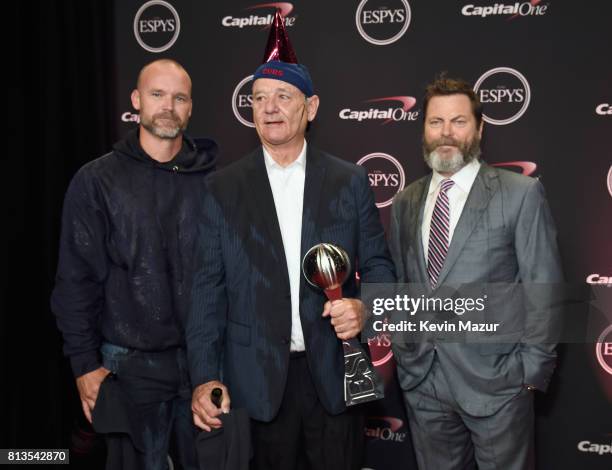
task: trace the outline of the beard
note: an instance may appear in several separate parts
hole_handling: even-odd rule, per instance
[[[481,153],[480,144],[480,138],[476,134],[474,138],[468,141],[460,142],[450,137],[442,138],[429,142],[423,139],[423,153],[426,164],[433,170],[443,174],[445,173],[454,174],[473,160],[478,159]],[[438,147],[447,145],[456,147],[456,150],[448,157],[444,157],[437,151]]]
[[[183,121],[172,111],[155,114],[150,118],[141,115],[141,125],[154,135],[162,139],[174,139],[186,129],[188,123],[188,119]]]

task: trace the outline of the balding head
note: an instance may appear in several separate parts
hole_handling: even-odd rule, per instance
[[[180,74],[184,74],[189,83],[189,90],[191,94],[191,78],[183,66],[175,60],[166,58],[162,59],[158,59],[143,66],[138,75],[136,86],[136,89],[141,90],[143,82],[150,74],[157,74],[163,71],[172,70]]]

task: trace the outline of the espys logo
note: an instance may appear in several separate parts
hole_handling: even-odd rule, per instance
[[[133,122],[138,123],[140,122],[140,118],[139,114],[126,111],[128,112],[124,112],[121,116],[121,121],[124,122]]]
[[[405,174],[402,166],[398,160],[392,156],[385,153],[371,153],[361,158],[356,165],[364,166],[368,173],[369,182],[375,193],[376,205],[379,208],[388,206],[392,203],[393,197],[403,189],[405,184]]]
[[[516,70],[508,67],[498,67],[485,72],[474,85],[474,89],[483,105],[483,119],[490,124],[499,125],[509,124],[520,118],[526,111],[529,105],[531,96],[530,86],[525,76]]]
[[[403,420],[393,417],[369,417],[365,429],[365,435],[370,438],[384,440],[382,441],[404,442],[408,433],[405,432],[398,432],[403,426]]]
[[[595,111],[597,115],[606,116],[612,116],[612,105],[611,105],[607,103],[602,103],[597,106]]]
[[[392,96],[388,97],[376,98],[364,101],[364,103],[385,103],[385,107],[375,107],[370,105],[368,109],[354,110],[350,108],[344,108],[339,113],[340,119],[347,120],[356,120],[360,122],[368,120],[382,120],[383,125],[391,122],[416,121],[419,115],[419,111],[410,111],[416,103],[416,98],[409,96]],[[390,105],[395,104],[395,106]]]
[[[530,176],[536,171],[537,167],[536,163],[532,162],[524,161],[513,161],[511,162],[506,162],[496,163],[492,164],[492,166],[509,168],[514,170],[515,169],[519,169],[520,173],[526,176]]]
[[[232,97],[232,108],[235,116],[239,122],[248,127],[254,128],[255,126],[253,122],[252,107],[252,87],[251,82],[254,75],[249,75],[240,81],[234,90]]]
[[[293,4],[288,2],[274,2],[270,3],[261,3],[244,9],[248,11],[266,9],[271,10],[267,15],[255,14],[237,16],[226,16],[222,18],[221,23],[223,27],[236,27],[240,29],[253,26],[261,26],[265,27],[271,25],[274,17],[274,13],[276,9],[280,9],[281,15],[284,20],[285,26],[290,27],[294,25],[296,20],[296,16],[288,16],[293,10]]]
[[[391,337],[389,333],[378,333],[376,336],[367,338],[367,343],[370,350],[372,363],[376,368],[387,363],[393,357],[393,353],[391,349]]]
[[[596,351],[596,357],[600,365],[604,371],[611,375],[612,375],[612,324],[605,328],[602,332],[595,345]]]
[[[589,441],[582,441],[578,443],[577,447],[579,451],[584,452],[595,453],[599,455],[612,454],[612,442],[606,444],[602,444],[592,443]]]
[[[612,277],[602,276],[600,274],[594,273],[595,274],[591,274],[586,278],[586,282],[591,285],[602,285],[608,287],[612,287]]]
[[[509,21],[519,17],[527,17],[525,16],[537,17],[545,15],[548,9],[549,4],[541,4],[541,0],[532,0],[528,2],[516,2],[512,4],[496,3],[493,5],[481,6],[477,6],[473,4],[466,4],[461,10],[462,16],[473,16],[485,18],[491,16],[506,16],[510,14]]]
[[[608,190],[611,196],[612,196],[612,166],[611,164],[607,177],[607,184]]]
[[[157,53],[165,51],[171,47],[176,41],[180,32],[180,18],[175,8],[167,2],[162,0],[151,0],[142,5],[135,15],[133,26],[135,37],[140,46],[146,50],[153,53]]]
[[[355,19],[358,32],[368,42],[375,45],[387,45],[395,42],[403,36],[409,27],[411,19],[411,11],[410,6],[407,0],[362,0],[357,7]]]

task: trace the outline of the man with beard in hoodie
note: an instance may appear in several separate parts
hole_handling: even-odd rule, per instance
[[[114,146],[113,151],[83,166],[74,177],[68,189],[64,204],[58,268],[51,304],[64,340],[64,353],[69,357],[85,415],[97,431],[107,434],[108,452],[107,468],[145,468],[149,470],[166,468],[169,443],[172,437],[183,468],[197,468],[190,404],[191,392],[185,355],[184,324],[191,287],[193,228],[201,214],[205,175],[215,167],[217,145],[209,139],[192,139],[183,134],[192,112],[191,79],[183,67],[173,60],[163,59],[149,63],[141,71],[130,101],[140,113],[140,125]]]

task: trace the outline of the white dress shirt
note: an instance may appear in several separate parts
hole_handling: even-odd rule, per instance
[[[480,160],[473,160],[449,178],[455,183],[448,191],[450,213],[449,246],[452,240],[453,234],[460,217],[469,194],[481,165]],[[425,257],[427,261],[431,219],[442,181],[446,178],[434,170],[430,183],[424,209],[422,225],[422,240]]]
[[[290,284],[291,304],[291,351],[305,351],[305,346],[302,327],[300,318],[299,301],[301,273],[301,242],[302,220],[307,145],[305,141],[301,152],[297,159],[285,168],[276,163],[264,147],[263,151],[267,173],[273,196],[284,248]]]

